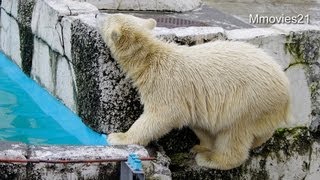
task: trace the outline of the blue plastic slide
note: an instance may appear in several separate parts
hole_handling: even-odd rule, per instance
[[[95,132],[86,126],[79,117],[61,103],[35,82],[28,77],[20,70],[18,66],[8,59],[4,54],[0,52],[0,141],[17,141],[29,144],[42,144],[87,145],[107,145],[106,136]]]

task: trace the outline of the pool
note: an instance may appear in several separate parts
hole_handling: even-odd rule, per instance
[[[72,145],[107,145],[106,136],[95,132],[84,124],[79,117],[52,96],[45,90],[35,82],[29,78],[10,60],[2,53],[0,51],[0,141],[16,141],[36,145],[49,144]]]

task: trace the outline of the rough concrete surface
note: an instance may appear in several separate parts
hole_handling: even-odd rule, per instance
[[[159,26],[164,27],[172,28],[179,27],[200,26],[204,26],[221,27],[227,30],[242,28],[251,28],[256,27],[250,24],[223,12],[211,6],[211,7],[204,4],[197,9],[196,10],[182,13],[170,12],[157,12],[135,11],[124,11],[104,10],[100,10],[101,12],[114,13],[118,13],[118,12],[130,14],[140,17],[145,18],[153,18],[157,21]]]
[[[78,0],[78,1],[91,3],[95,5],[100,9],[105,9],[126,10],[130,10],[151,11],[172,11],[179,12],[190,11],[200,6],[201,2],[201,0],[160,0],[162,1],[156,0],[134,0],[136,1],[128,0],[124,0],[120,1],[114,0]]]
[[[37,163],[2,163],[1,159],[32,160],[85,160],[108,159],[118,159],[116,158],[125,159],[130,153],[134,153],[141,157],[149,157],[148,152],[143,147],[135,145],[123,146],[77,146],[34,146],[18,143],[11,143],[1,142],[0,151],[0,179],[118,179],[120,171],[120,162],[83,163],[47,163],[43,162]],[[150,174],[153,174],[147,169],[145,170]],[[148,165],[148,161],[144,163]],[[152,167],[154,166],[150,165],[148,166]]]

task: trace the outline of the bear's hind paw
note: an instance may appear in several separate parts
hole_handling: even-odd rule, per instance
[[[216,169],[220,169],[218,164],[217,164],[210,158],[210,154],[212,153],[208,152],[204,152],[202,153],[198,153],[195,158],[195,160],[198,166],[202,166],[208,168]]]
[[[193,146],[191,150],[190,149],[191,153],[202,153],[210,151],[210,149],[204,146],[198,145],[194,145],[196,146]]]

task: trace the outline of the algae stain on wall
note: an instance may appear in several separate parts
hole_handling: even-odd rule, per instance
[[[30,76],[31,71],[32,67],[32,59],[34,46],[33,41],[34,36],[32,33],[31,26],[31,22],[32,12],[35,4],[35,0],[27,0],[21,1],[22,0],[19,1],[18,10],[18,18],[17,16],[19,29],[20,37],[20,48],[22,63],[22,69],[26,74]]]
[[[311,111],[310,115],[311,121],[311,128],[313,132],[320,132],[320,81],[319,83],[320,75],[320,32],[316,31],[310,31],[300,32],[291,32],[286,38],[287,41],[284,45],[285,52],[289,53],[292,57],[292,62],[287,69],[298,64],[304,65],[304,69],[310,93],[311,99]]]

